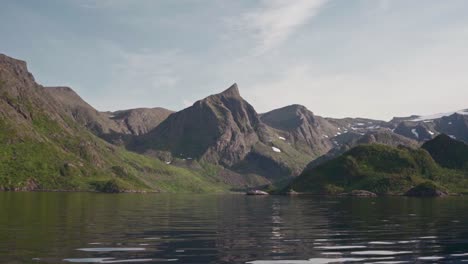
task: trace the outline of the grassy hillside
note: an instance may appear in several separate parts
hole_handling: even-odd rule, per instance
[[[464,192],[468,187],[468,181],[463,172],[443,168],[436,163],[427,151],[423,149],[413,149],[402,147],[394,147],[377,145],[361,145],[352,149],[340,156],[314,168],[305,171],[288,186],[296,191],[320,194],[333,194],[355,190],[366,190],[380,194],[403,194],[412,187],[427,181],[433,181],[445,187],[452,192]]]
[[[71,135],[63,131],[58,123],[43,116],[34,119],[32,123],[33,130],[29,127],[11,123],[3,118],[0,122],[0,189],[17,190],[41,189],[119,191],[128,190],[138,190],[172,192],[213,192],[226,190],[227,186],[203,176],[204,170],[193,171],[168,165],[158,160],[129,152],[121,148],[110,145],[76,126],[75,133]],[[24,134],[23,130],[35,132],[31,134]]]
[[[25,63],[0,54],[0,190],[93,190],[110,192],[127,191],[195,192],[214,192],[227,190],[229,187],[214,177],[206,177],[210,174],[203,167],[193,170],[175,167],[160,161],[129,152],[123,149],[107,143],[93,134],[85,126],[75,121],[68,111],[38,84],[27,70]]]

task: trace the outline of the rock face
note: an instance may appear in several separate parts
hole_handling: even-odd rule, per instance
[[[142,135],[147,133],[156,127],[166,119],[174,112],[170,110],[163,108],[157,107],[155,108],[139,108],[135,109],[123,110],[118,111],[109,113],[109,117],[114,121],[124,128],[121,133],[129,133],[133,135]]]
[[[307,153],[312,156],[317,157],[324,154],[334,147],[334,145],[330,139],[340,132],[337,127],[331,124],[324,118],[315,115],[305,107],[300,105],[292,105],[283,108],[277,109],[261,115],[261,119],[265,124],[282,132],[281,134],[297,149]]]
[[[411,139],[418,141],[424,141],[432,139],[435,132],[431,132],[434,130],[429,124],[423,123],[419,123],[413,122],[405,121],[398,124],[394,131],[398,134]]]
[[[404,136],[421,142],[429,140],[440,134],[445,134],[455,139],[461,140],[468,143],[468,110],[461,110],[456,112],[442,114],[438,114],[430,116],[413,116],[402,119],[395,119],[390,122],[395,126],[395,132]]]
[[[213,95],[196,102],[193,106],[171,115],[156,128],[139,139],[133,148],[140,151],[145,151],[149,149],[168,151],[175,156],[200,159],[230,167],[245,158],[251,150],[252,146],[259,141],[264,129],[253,107],[241,98],[236,83],[227,90],[219,94]]]

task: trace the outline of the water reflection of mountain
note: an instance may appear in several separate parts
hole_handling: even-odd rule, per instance
[[[7,263],[29,263],[34,258],[40,258],[33,262],[57,263],[64,259],[103,258],[109,257],[120,260],[149,259],[164,261],[172,260],[181,263],[242,263],[255,260],[293,259],[298,260],[333,258],[361,258],[372,262],[378,257],[394,261],[404,260],[414,262],[420,257],[438,256],[455,263],[463,258],[468,240],[468,204],[463,197],[450,197],[442,199],[412,199],[399,197],[377,198],[328,198],[299,196],[295,197],[249,197],[241,195],[143,195],[137,194],[115,195],[76,193],[0,193],[0,207],[2,212],[7,212],[0,217],[0,257]],[[117,251],[125,247],[128,251]],[[95,252],[100,249],[108,251]]]

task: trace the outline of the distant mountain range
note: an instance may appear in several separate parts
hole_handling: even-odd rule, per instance
[[[337,157],[357,146],[365,144],[382,144],[394,147],[403,146],[416,149],[425,142],[443,133],[454,139],[468,142],[468,110],[464,110],[425,117],[417,116],[395,118],[390,121],[374,120],[362,118],[327,118],[316,115],[302,105],[292,105],[261,114],[242,98],[236,83],[219,94],[209,96],[180,111],[176,112],[161,108],[145,108],[108,112],[98,112],[69,87],[45,87],[38,85],[27,69],[26,63],[0,54],[0,136],[2,156],[0,160],[0,189],[24,190],[45,189],[108,190],[205,191],[239,189],[285,181],[301,174],[305,168],[311,169]]]

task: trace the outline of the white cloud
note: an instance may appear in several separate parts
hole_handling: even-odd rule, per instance
[[[127,85],[126,87],[130,89],[136,84],[143,85],[147,87],[134,87],[140,89],[149,89],[153,88],[164,89],[170,88],[176,85],[179,81],[174,64],[180,62],[181,57],[177,51],[155,52],[130,52],[120,51],[121,62],[115,65],[114,66],[114,74],[120,84],[120,86]]]
[[[235,30],[242,33],[245,32],[255,41],[254,53],[258,55],[262,54],[278,46],[282,43],[303,24],[307,23],[307,21],[318,14],[328,0],[297,0],[293,1],[287,0],[264,0],[261,7],[243,14],[239,19],[231,23]]]

